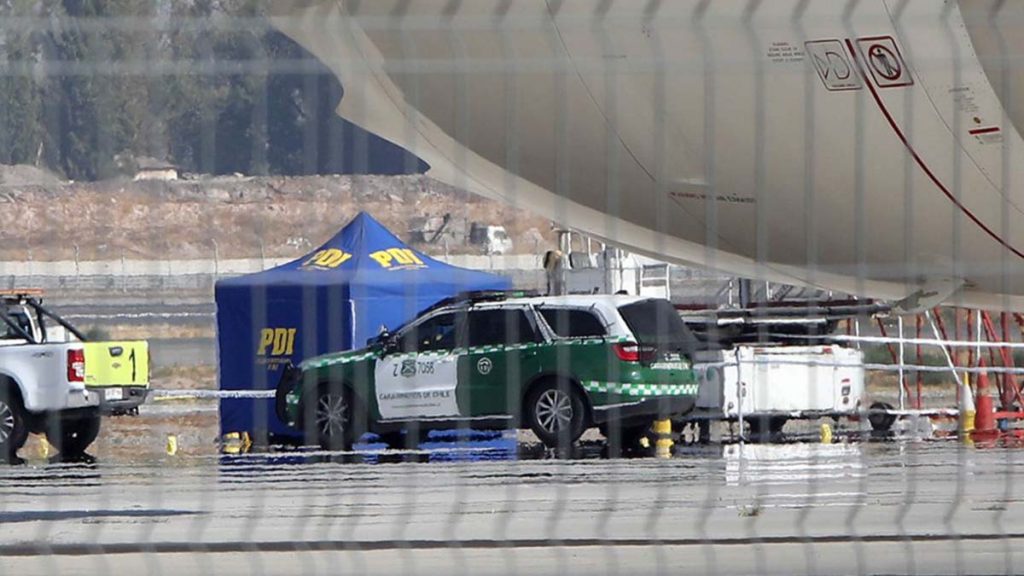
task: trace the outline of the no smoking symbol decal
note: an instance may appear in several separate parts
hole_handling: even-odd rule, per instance
[[[912,86],[914,82],[893,37],[885,37],[858,38],[858,46],[864,61],[876,84],[881,88],[887,88]]]

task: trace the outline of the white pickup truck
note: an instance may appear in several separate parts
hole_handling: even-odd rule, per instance
[[[104,400],[112,388],[118,390],[117,400],[122,401],[125,386],[138,387],[143,380],[148,388],[148,349],[145,343],[87,343],[85,337],[66,321],[42,306],[39,291],[17,291],[0,291],[0,461],[18,462],[17,452],[26,442],[29,433],[45,434],[48,440],[67,460],[81,456],[98,435],[101,421],[101,407],[111,409],[110,402]],[[105,356],[116,356],[113,362],[104,362]],[[119,386],[110,386],[111,373]],[[87,370],[87,362],[93,364],[92,372]],[[143,387],[141,397],[146,395]]]

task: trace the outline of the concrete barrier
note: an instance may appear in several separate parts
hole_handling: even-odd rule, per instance
[[[248,259],[142,260],[68,261],[42,261],[0,262],[0,288],[41,288],[56,296],[99,293],[178,293],[211,294],[218,279],[254,273],[289,262],[290,258]],[[509,277],[517,288],[539,290],[547,286],[539,255],[499,255],[493,256],[455,255],[438,259],[457,266],[488,271]]]

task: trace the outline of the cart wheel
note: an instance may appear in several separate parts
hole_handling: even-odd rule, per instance
[[[889,432],[897,419],[896,415],[889,413],[879,413],[874,411],[878,410],[890,411],[895,410],[893,406],[887,403],[875,402],[868,408],[871,412],[868,417],[869,422],[873,430],[877,432]]]

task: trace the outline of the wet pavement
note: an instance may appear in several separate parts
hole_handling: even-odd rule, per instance
[[[815,443],[813,435],[796,435],[781,444],[682,446],[669,461],[643,457],[608,459],[601,442],[589,441],[570,454],[557,454],[506,436],[490,439],[512,444],[516,460],[496,461],[478,456],[505,448],[445,441],[429,450],[333,454],[307,450],[230,456],[216,454],[214,412],[171,408],[150,412],[144,418],[111,420],[97,446],[97,462],[90,465],[52,463],[29,454],[29,465],[0,469],[0,573],[89,573],[106,566],[136,566],[141,572],[339,573],[339,566],[358,573],[676,574],[684,566],[697,573],[1005,573],[1024,536],[1014,519],[1024,510],[1016,485],[1024,460],[1020,447],[1002,443],[968,446],[951,439],[927,439],[910,432],[883,439],[847,430],[833,445]],[[169,430],[178,433],[180,451],[172,457],[160,449]]]

